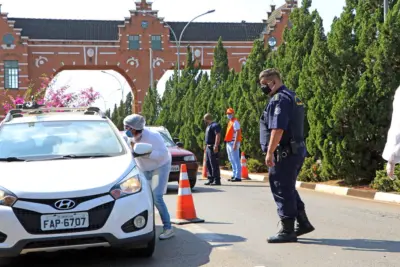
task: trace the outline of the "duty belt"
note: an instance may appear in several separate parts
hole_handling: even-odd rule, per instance
[[[293,154],[293,153],[292,149],[290,145],[284,145],[286,146],[280,145],[276,148],[275,154],[277,161],[278,162],[279,162],[284,158],[288,157],[289,155]],[[299,142],[301,143],[297,143],[297,148],[298,148],[306,145],[305,144],[304,142]],[[294,153],[298,153],[297,151]]]
[[[293,153],[292,152],[290,148],[291,147],[278,147],[275,152],[274,154],[275,154],[277,162],[279,162],[284,158],[288,157],[288,156]]]

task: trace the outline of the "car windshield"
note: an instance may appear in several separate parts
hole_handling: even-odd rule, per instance
[[[158,132],[160,133],[164,140],[165,145],[168,147],[175,147],[176,145],[166,134],[161,131]]]
[[[0,159],[12,157],[30,159],[35,158],[49,158],[63,156],[81,157],[88,156],[116,156],[126,153],[125,149],[107,121],[41,121],[37,122],[12,124],[3,125],[0,130]]]

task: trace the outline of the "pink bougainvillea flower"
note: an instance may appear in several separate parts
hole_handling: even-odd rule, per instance
[[[82,90],[78,92],[66,92],[69,88],[68,86],[64,86],[54,90],[53,86],[55,81],[52,77],[41,76],[40,78],[41,84],[37,90],[31,89],[35,92],[32,95],[29,91],[22,97],[19,96],[15,98],[5,90],[3,93],[5,97],[9,99],[9,101],[5,100],[2,104],[3,109],[7,112],[18,104],[22,104],[26,101],[30,101],[32,96],[34,97],[39,105],[44,105],[47,107],[54,107],[58,108],[67,107],[82,107],[89,106],[99,98],[100,96],[99,92],[94,91],[93,88],[87,88]]]
[[[15,100],[14,103],[14,104],[18,105],[16,104],[23,104],[24,103],[24,99],[23,98],[18,96]]]

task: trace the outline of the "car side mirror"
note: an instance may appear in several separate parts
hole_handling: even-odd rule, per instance
[[[183,148],[184,146],[185,145],[181,142],[177,142],[176,144],[179,148]]]
[[[151,154],[152,152],[152,146],[151,144],[143,143],[138,143],[140,144],[135,144],[133,150],[133,154],[135,158],[140,157],[147,156]]]

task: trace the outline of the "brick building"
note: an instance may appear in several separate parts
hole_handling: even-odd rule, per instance
[[[0,90],[8,89],[8,93],[14,96],[23,94],[31,82],[38,83],[38,78],[43,74],[50,76],[65,70],[115,70],[125,77],[133,92],[134,98],[134,111],[140,112],[144,97],[150,85],[151,74],[155,82],[161,78],[165,71],[176,68],[178,47],[174,36],[171,30],[179,37],[187,22],[166,22],[157,15],[158,11],[152,9],[152,3],[141,0],[136,2],[136,9],[130,11],[130,16],[120,21],[78,20],[15,18],[8,17],[7,13],[1,12],[0,31],[1,40],[0,49],[0,65],[2,65],[0,79]],[[206,69],[212,67],[213,61],[213,49],[221,36],[228,52],[229,66],[238,72],[246,61],[255,39],[262,39],[269,45],[275,49],[282,41],[282,34],[284,29],[289,23],[288,17],[292,9],[297,7],[297,1],[287,0],[285,4],[277,9],[273,4],[267,18],[259,23],[248,23],[244,21],[237,23],[192,22],[185,31],[180,46],[180,63],[183,68],[186,61],[186,47],[190,45],[194,59]],[[0,93],[0,102],[4,101],[4,95]]]

